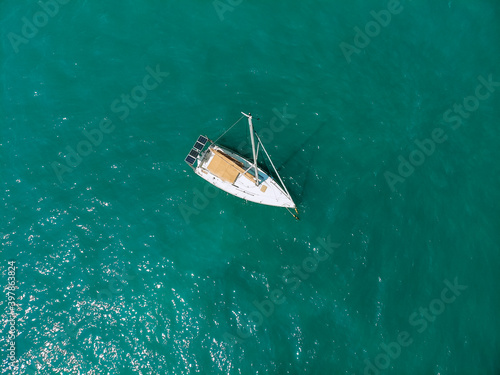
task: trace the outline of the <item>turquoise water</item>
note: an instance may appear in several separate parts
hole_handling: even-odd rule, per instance
[[[497,1],[320,1],[118,1],[64,0],[59,3],[7,0],[0,2],[1,26],[1,229],[2,291],[8,284],[8,260],[16,262],[16,355],[23,374],[500,374],[499,220],[500,6]],[[251,112],[260,118],[255,125],[299,208],[301,220],[297,221],[284,210],[252,204],[210,189],[183,161],[199,133],[215,138],[240,118],[240,111]],[[11,374],[6,353],[10,314],[5,290],[1,299],[1,374]],[[247,128],[242,120],[222,141],[248,155]]]

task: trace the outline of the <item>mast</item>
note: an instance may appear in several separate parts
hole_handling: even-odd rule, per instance
[[[252,149],[254,165],[256,185],[260,184],[259,183],[259,180],[257,162],[257,158],[255,146],[254,135],[253,125],[252,121],[252,117],[250,113],[248,114],[241,112],[242,114],[248,118],[250,133]]]

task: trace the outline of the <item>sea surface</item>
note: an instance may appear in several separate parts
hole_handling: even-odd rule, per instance
[[[500,2],[496,0],[307,1],[191,0],[104,0],[1,0],[0,5],[0,168],[1,374],[360,374],[437,374],[500,374]],[[241,111],[253,113],[258,133],[298,207],[300,221],[283,209],[250,203],[211,188],[183,161],[200,133],[214,140],[241,118]],[[243,119],[221,138],[219,142],[249,157],[248,127]],[[15,307],[9,306],[9,261],[15,264]],[[9,337],[10,326],[15,326],[15,357],[20,371],[13,371]]]

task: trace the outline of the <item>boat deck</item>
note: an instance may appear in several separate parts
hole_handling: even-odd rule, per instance
[[[259,185],[256,184],[256,180],[252,172],[253,164],[249,161],[241,156],[223,147],[214,145],[207,149],[203,156],[199,159],[199,163],[195,170],[198,175],[215,186],[231,194],[249,201],[268,205],[284,207],[296,207],[290,196],[268,175],[262,169],[258,168],[259,178]]]
[[[217,149],[212,149],[213,156],[210,162],[207,167],[210,172],[224,181],[233,184],[235,183],[239,175],[242,174],[249,179],[255,182],[255,178],[249,173],[245,171],[243,163],[237,160]]]

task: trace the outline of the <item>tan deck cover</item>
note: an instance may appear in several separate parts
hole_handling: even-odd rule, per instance
[[[234,184],[239,174],[244,172],[243,165],[238,161],[223,153],[218,150],[212,150],[214,155],[207,168],[210,172],[220,178],[222,180]]]

